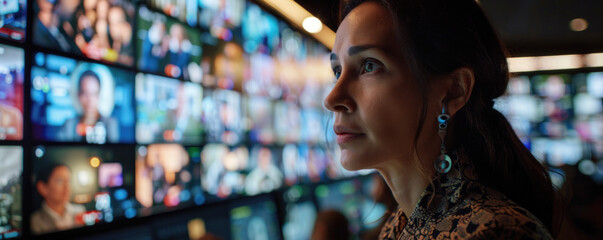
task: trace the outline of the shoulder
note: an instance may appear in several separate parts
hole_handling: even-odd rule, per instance
[[[36,210],[31,216],[30,221],[31,229],[32,233],[36,234],[40,234],[48,232],[54,230],[54,222],[50,216],[41,209]]]
[[[464,207],[459,208],[459,212],[465,213],[464,220],[460,221],[457,227],[457,233],[464,238],[471,239],[552,239],[549,232],[537,217],[524,208],[518,205],[500,193],[490,189],[486,189],[480,196],[473,196],[468,198]]]

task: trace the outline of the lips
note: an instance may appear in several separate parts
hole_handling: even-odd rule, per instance
[[[337,143],[341,145],[342,144],[348,143],[363,137],[365,136],[365,134],[359,130],[349,127],[341,125],[335,125],[333,128],[335,133],[337,137]]]

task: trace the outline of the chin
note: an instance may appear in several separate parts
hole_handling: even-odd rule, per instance
[[[347,157],[342,154],[341,159],[340,161],[343,168],[349,171],[355,171],[367,169],[370,169],[370,167],[361,165],[363,162],[359,159],[355,159],[351,157]]]

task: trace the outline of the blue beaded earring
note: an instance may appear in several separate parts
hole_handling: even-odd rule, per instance
[[[434,163],[434,166],[437,172],[444,174],[449,172],[451,168],[452,164],[451,158],[446,154],[446,149],[444,141],[446,134],[447,124],[450,117],[445,111],[445,107],[442,107],[442,113],[438,117],[438,121],[439,131],[438,131],[441,141],[440,154]]]

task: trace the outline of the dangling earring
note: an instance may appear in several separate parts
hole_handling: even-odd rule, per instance
[[[434,163],[434,166],[437,172],[444,174],[449,172],[452,165],[451,159],[446,153],[446,149],[444,141],[446,134],[447,125],[450,118],[450,116],[445,113],[445,107],[443,107],[442,112],[438,117],[438,122],[439,130],[438,132],[441,139],[441,143],[440,154]]]

